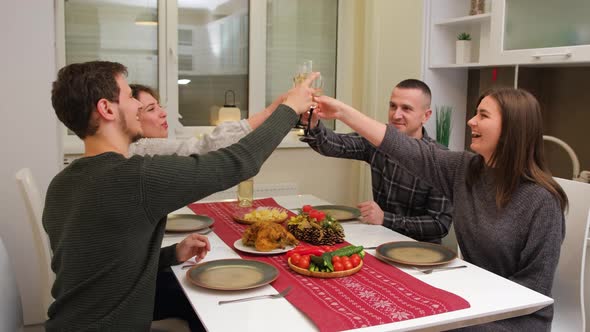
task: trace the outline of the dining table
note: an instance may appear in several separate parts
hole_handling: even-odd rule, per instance
[[[384,264],[388,264],[434,289],[438,289],[455,295],[468,303],[463,309],[393,322],[354,328],[355,331],[441,331],[485,323],[530,314],[553,303],[553,299],[472,264],[459,258],[455,258],[443,267],[466,266],[465,268],[453,269],[426,274],[408,265],[378,261]],[[285,298],[269,298],[253,301],[220,305],[218,301],[223,301],[259,295],[277,294],[281,289],[275,289],[272,283],[255,288],[240,290],[218,290],[201,287],[194,284],[188,279],[186,265],[195,264],[193,260],[171,267],[189,301],[207,331],[321,331],[312,319]],[[415,240],[380,225],[365,224],[358,219],[341,223],[344,229],[346,241],[351,244],[372,248],[386,243]],[[212,249],[200,263],[223,259],[241,259],[240,252],[224,242],[216,233],[215,222],[212,226],[213,231],[207,234]],[[272,197],[277,204],[295,213],[304,205],[329,205],[331,203],[309,194]],[[188,234],[178,233],[166,233],[161,246],[167,246],[181,241]],[[185,207],[173,213],[177,214],[194,214],[193,208]],[[366,249],[368,255],[375,255],[375,249]]]

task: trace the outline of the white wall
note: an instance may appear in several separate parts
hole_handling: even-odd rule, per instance
[[[22,167],[30,167],[44,192],[50,180],[58,172],[60,159],[60,149],[58,125],[50,101],[50,89],[56,73],[55,66],[53,1],[28,1],[3,1],[0,13],[0,39],[2,46],[0,57],[0,112],[3,124],[0,133],[0,152],[2,159],[0,170],[0,208],[2,215],[0,222],[0,234],[6,245],[16,273],[24,309],[25,324],[42,321],[44,313],[37,310],[40,301],[38,283],[34,276],[38,274],[37,263],[30,231],[24,206],[16,186],[15,172]]]
[[[395,85],[404,79],[413,78],[421,79],[422,51],[423,0],[408,1],[374,0],[375,1],[366,1],[358,5],[364,5],[364,24],[362,36],[356,49],[363,49],[363,55],[358,54],[356,66],[362,66],[358,80],[361,83],[356,86],[356,91],[363,91],[359,100],[355,100],[357,107],[361,107],[363,113],[382,122],[387,122],[388,106],[391,92]],[[359,197],[359,201],[372,199],[370,169],[366,164],[360,166]]]
[[[351,160],[325,157],[309,148],[292,148],[288,149],[277,149],[264,164],[259,173],[254,178],[254,184],[290,183],[297,183],[299,194],[312,194],[334,204],[355,206],[358,202],[356,198],[356,174],[354,165],[361,162]]]

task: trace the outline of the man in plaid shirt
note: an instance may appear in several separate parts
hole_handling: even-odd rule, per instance
[[[381,225],[418,240],[440,243],[442,237],[446,236],[450,228],[452,207],[449,200],[438,191],[396,163],[361,136],[355,133],[347,134],[336,134],[314,119],[309,131],[309,136],[303,139],[314,150],[326,156],[350,159],[363,160],[371,165],[373,201],[362,202],[358,206],[361,211],[361,217],[364,222]],[[423,126],[432,114],[430,107],[431,92],[428,86],[420,80],[410,79],[401,82],[393,89],[390,100],[389,115],[389,123],[409,136],[447,149],[428,136]]]

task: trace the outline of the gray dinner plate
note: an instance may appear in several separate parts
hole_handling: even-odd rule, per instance
[[[360,210],[357,208],[347,206],[335,205],[320,205],[311,207],[317,210],[322,211],[339,221],[346,221],[358,219],[360,216]]]
[[[198,286],[211,289],[222,290],[241,290],[259,287],[267,284],[275,280],[278,276],[279,272],[277,268],[267,263],[253,260],[237,259],[220,259],[199,264],[191,268],[187,272],[187,279],[192,283]]]
[[[186,214],[170,214],[168,216],[165,230],[169,232],[189,232],[201,230],[207,228],[213,224],[213,219],[209,217],[204,215]]]
[[[416,266],[431,266],[444,264],[448,263],[457,257],[456,253],[445,247],[440,245],[426,242],[410,241],[399,241],[397,242],[391,242],[383,244],[377,247],[376,252],[378,258],[397,263]]]

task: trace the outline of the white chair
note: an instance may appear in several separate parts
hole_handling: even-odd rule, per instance
[[[51,294],[51,288],[55,279],[55,275],[51,269],[51,264],[52,254],[48,237],[42,225],[42,213],[44,204],[42,196],[29,168],[23,168],[16,173],[16,179],[27,211],[30,227],[32,231],[36,251],[41,265],[40,270],[39,280],[42,291],[42,300],[39,304],[43,313],[47,314],[47,310],[49,306],[53,301]],[[46,320],[46,316],[39,319]]]
[[[555,301],[554,316],[552,326],[552,331],[585,331],[584,290],[584,270],[586,258],[586,244],[590,222],[589,210],[590,206],[590,185],[583,183],[559,178],[555,178],[568,197],[569,207],[565,217],[566,223],[566,234],[561,249],[560,257],[553,285],[552,294]]]
[[[0,294],[2,294],[0,297],[0,331],[22,331],[24,325],[21,301],[15,278],[4,243],[0,237]]]

